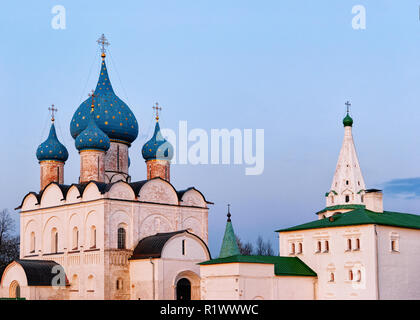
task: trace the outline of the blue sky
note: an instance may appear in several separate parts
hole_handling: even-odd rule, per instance
[[[415,1],[252,1],[248,0],[216,1],[45,1],[10,1],[2,4],[0,15],[0,96],[2,116],[0,122],[1,169],[0,207],[15,208],[28,191],[39,189],[39,168],[35,155],[36,147],[46,138],[48,127],[48,106],[53,103],[59,108],[57,123],[59,136],[71,154],[66,164],[65,183],[76,182],[79,174],[79,159],[69,132],[69,124],[74,111],[96,84],[100,62],[96,40],[104,32],[111,44],[108,66],[115,92],[131,107],[139,122],[141,135],[130,148],[132,180],[144,180],[146,172],[140,149],[152,130],[152,104],[158,100],[163,107],[160,126],[177,129],[178,120],[187,120],[190,128],[248,128],[265,130],[265,172],[259,176],[244,176],[244,166],[173,165],[172,182],[179,189],[194,185],[215,203],[209,214],[209,241],[213,256],[218,254],[225,225],[226,204],[231,203],[235,231],[242,239],[253,241],[261,234],[277,248],[277,238],[274,230],[315,219],[314,213],[325,206],[324,194],[329,189],[343,137],[342,119],[345,113],[344,102],[351,99],[356,146],[367,186],[385,188],[385,209],[419,213],[420,157],[419,101],[420,73],[420,36],[419,3]],[[351,8],[359,3],[366,7],[366,30],[353,30]],[[66,30],[54,30],[51,26],[53,5],[63,5],[66,9]]]

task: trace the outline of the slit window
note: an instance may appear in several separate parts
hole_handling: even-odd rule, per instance
[[[182,240],[182,255],[185,255],[185,240]]]

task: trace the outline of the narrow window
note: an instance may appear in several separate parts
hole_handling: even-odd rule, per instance
[[[99,182],[100,172],[100,164],[99,155],[97,158],[97,171],[98,171],[97,175],[97,179]]]
[[[317,252],[316,250],[317,253],[321,252],[321,241],[318,241],[317,244]]]
[[[349,280],[352,281],[353,281],[353,271],[351,270],[349,270]]]
[[[325,242],[325,248],[324,252],[329,252],[329,242],[327,239]]]
[[[364,201],[364,197],[365,196],[361,195],[361,200],[362,204]]]
[[[293,242],[291,245],[291,254],[295,254],[295,245]]]
[[[72,248],[73,250],[77,250],[78,248],[78,231],[77,227],[74,227],[73,230],[73,244]]]
[[[396,240],[391,240],[391,249],[393,252],[397,252],[398,251],[397,249]]]
[[[345,201],[347,204],[350,200],[350,199],[349,195],[346,195],[345,197]]]
[[[348,239],[347,242],[347,251],[350,251],[352,248],[352,243],[351,239]]]
[[[60,171],[58,166],[57,169],[57,183],[59,183]]]
[[[346,185],[349,185],[349,181],[347,179],[346,181]]]
[[[356,240],[355,249],[353,250],[360,250],[360,240],[358,237]]]
[[[335,280],[335,276],[333,272],[330,273],[330,278],[329,282],[334,282]]]
[[[91,228],[91,249],[96,248],[96,228],[97,227],[93,226]]]
[[[119,173],[120,163],[120,154],[119,145],[117,145],[117,170]]]
[[[182,240],[182,255],[185,255],[185,240]]]
[[[30,239],[30,253],[34,253],[35,251],[35,233],[33,232],[31,232]]]
[[[56,228],[53,228],[51,232],[51,253],[57,253],[58,251],[58,233]]]
[[[357,273],[357,281],[360,282],[361,282],[362,279],[362,275],[360,270],[358,270]]]
[[[126,249],[126,232],[124,228],[120,227],[118,230],[118,249]]]
[[[299,251],[297,252],[301,254],[303,251],[303,245],[304,244],[300,243],[298,245],[298,249]]]

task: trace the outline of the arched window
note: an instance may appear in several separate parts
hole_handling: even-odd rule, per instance
[[[357,281],[360,282],[361,282],[362,278],[361,270],[358,270],[357,273]]]
[[[93,275],[89,275],[87,281],[87,292],[94,292],[95,290],[95,280]]]
[[[79,290],[79,280],[77,274],[74,274],[72,278],[71,286],[70,290],[74,292],[80,291]]]
[[[123,279],[119,278],[116,280],[116,289],[118,290],[122,290],[123,288]]]
[[[321,252],[321,241],[318,241],[317,244],[317,251],[315,252],[319,252],[317,253]]]
[[[355,249],[353,250],[360,250],[360,239],[358,238],[357,237],[355,245]]]
[[[351,196],[347,195],[345,197],[345,201],[347,204],[350,200],[350,197]]]
[[[300,242],[298,245],[298,253],[302,253],[303,251],[303,244]]]
[[[118,249],[126,249],[126,232],[124,228],[120,227],[119,229],[118,227]]]
[[[349,181],[347,179],[346,181],[346,185],[349,185]]]
[[[78,248],[78,244],[79,232],[77,227],[75,227],[73,228],[72,241],[73,239],[72,244],[72,248],[73,250],[77,250]]]
[[[351,270],[349,270],[349,274],[348,274],[350,282],[351,281],[353,281],[353,271]]]
[[[331,271],[330,276],[329,282],[334,282],[335,280],[335,276],[333,272],[332,273]]]
[[[36,244],[35,239],[36,241],[35,236],[35,232],[31,232],[30,237],[30,253],[35,253],[35,248],[36,248],[35,246]]]
[[[324,252],[329,252],[329,242],[327,239],[325,242],[325,248]]]
[[[94,226],[92,226],[90,232],[91,233],[90,236],[90,240],[91,248],[96,248],[97,245],[96,240],[97,242],[96,235],[96,227]]]
[[[295,252],[295,245],[293,242],[291,245],[291,254],[294,254]]]
[[[16,281],[14,281],[10,284],[9,289],[9,298],[20,298],[20,286],[18,282]]]
[[[352,249],[352,243],[351,239],[347,239],[347,251],[353,250]]]
[[[57,253],[58,251],[58,232],[56,228],[53,228],[51,232],[51,253]]]

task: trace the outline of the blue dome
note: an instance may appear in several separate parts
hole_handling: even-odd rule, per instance
[[[45,161],[50,160],[64,162],[68,159],[68,152],[65,146],[59,142],[57,137],[55,127],[53,122],[51,126],[48,138],[38,147],[36,152],[36,156],[39,161]]]
[[[75,144],[76,148],[80,151],[85,150],[94,150],[107,151],[110,146],[110,141],[107,135],[97,126],[92,113],[88,117],[90,118],[89,122],[86,128],[76,137]]]
[[[130,144],[138,137],[138,124],[134,115],[128,106],[114,93],[107,71],[105,60],[103,58],[99,79],[94,93],[95,97],[95,105],[94,116],[97,126],[112,140],[116,140]],[[75,139],[88,125],[92,101],[92,97],[89,98],[83,102],[75,112],[71,121],[70,128],[71,135]]]
[[[159,124],[157,121],[155,128],[154,134],[152,138],[143,146],[142,150],[142,154],[143,158],[147,161],[156,159],[163,160],[171,160],[173,157],[173,146],[165,139],[163,137],[161,133]]]

